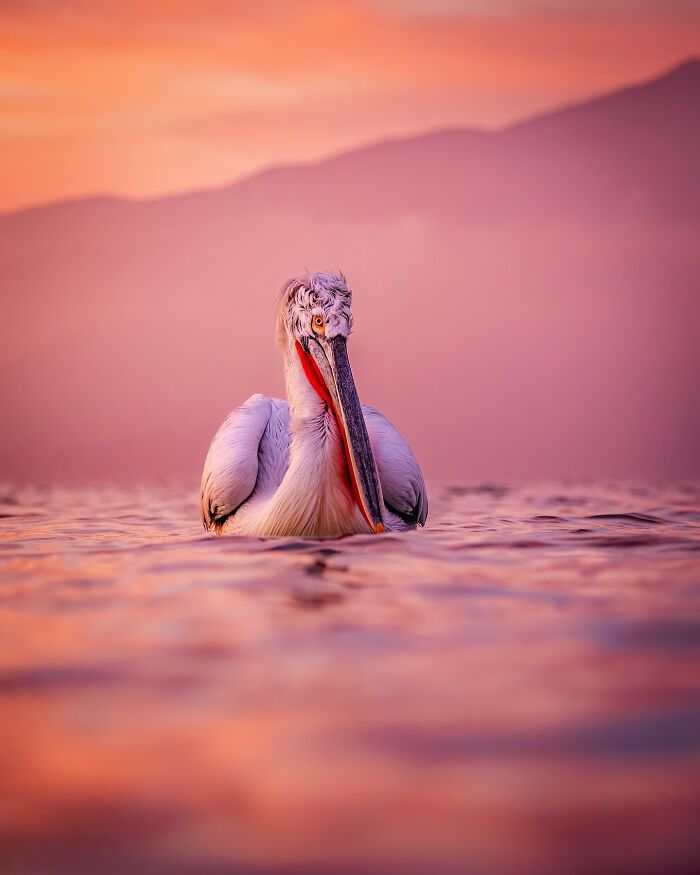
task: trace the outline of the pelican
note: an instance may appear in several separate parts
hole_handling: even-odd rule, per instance
[[[277,341],[282,352],[288,401],[255,394],[228,416],[215,435],[206,457],[201,486],[201,509],[204,528],[236,535],[334,537],[353,534],[415,529],[426,522],[428,503],[423,476],[411,449],[395,427],[380,412],[360,403],[348,357],[347,340],[352,328],[352,293],[340,272],[318,272],[289,279],[280,290],[276,314]]]

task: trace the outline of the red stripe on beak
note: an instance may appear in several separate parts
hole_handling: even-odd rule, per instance
[[[332,409],[337,419],[337,413],[329,392],[318,366],[311,355],[305,351],[299,342],[295,341],[297,352],[306,376],[313,388]]]
[[[299,342],[295,340],[295,346],[305,374],[311,385],[318,394],[328,405],[335,416],[342,439],[349,480],[356,504],[373,532],[383,531],[383,527],[377,528],[368,517],[363,504],[355,475],[346,434],[339,414],[333,401],[327,386],[318,366],[311,355],[305,351]]]

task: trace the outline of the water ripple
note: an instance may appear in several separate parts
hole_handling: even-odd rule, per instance
[[[576,872],[688,874],[698,858],[697,813],[700,808],[700,489],[697,484],[453,484],[431,489],[431,514],[424,532],[324,540],[211,537],[200,530],[194,492],[168,487],[0,488],[0,697],[3,743],[0,747],[0,869],[24,874],[65,873],[326,873],[344,871],[366,875],[559,874],[574,859]]]

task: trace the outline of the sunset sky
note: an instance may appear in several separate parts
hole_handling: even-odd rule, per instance
[[[224,183],[276,162],[312,160],[368,141],[448,126],[498,126],[540,110],[654,75],[700,51],[700,3],[668,0],[298,0],[8,0],[1,0],[0,15],[0,210],[93,193],[114,193],[140,197]]]

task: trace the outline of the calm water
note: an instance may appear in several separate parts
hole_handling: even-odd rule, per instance
[[[498,486],[433,488],[428,529],[416,534],[356,537],[333,542],[215,538],[201,534],[194,494],[169,489],[0,489],[0,868],[3,873],[343,873],[557,875],[588,872],[687,874],[698,870],[700,846],[700,489],[696,486],[624,487],[578,484],[510,489]]]

